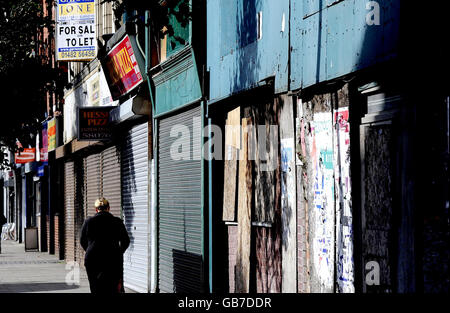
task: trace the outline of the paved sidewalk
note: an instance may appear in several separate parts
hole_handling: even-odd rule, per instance
[[[66,265],[65,261],[60,261],[57,256],[49,254],[45,252],[25,252],[24,245],[10,240],[5,241],[1,240],[0,268],[0,293],[90,293],[89,284],[85,270],[82,268],[79,269],[80,276],[78,284],[66,284],[66,277],[69,278],[69,283],[73,281],[74,273],[70,268],[66,269]],[[132,293],[134,292],[126,288],[126,293]]]
[[[0,256],[0,293],[89,293],[90,291],[86,273],[81,267],[79,272],[80,274],[79,284],[70,285],[66,283],[66,276],[73,277],[70,273],[70,269],[66,270],[66,265],[64,261],[60,261],[57,256],[42,252],[25,252],[24,243],[20,244],[14,241],[1,241],[2,249]]]

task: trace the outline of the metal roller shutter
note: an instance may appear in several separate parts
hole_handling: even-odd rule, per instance
[[[86,157],[86,210],[88,217],[94,216],[96,213],[94,205],[96,199],[100,197],[101,193],[100,176],[100,154],[94,154]]]
[[[158,201],[159,223],[159,288],[161,292],[203,292],[202,237],[202,205],[201,201],[202,185],[202,174],[201,160],[193,160],[193,156],[200,156],[201,148],[200,134],[198,138],[193,130],[200,130],[201,116],[200,106],[176,115],[161,119],[159,123],[158,138]],[[179,145],[182,137],[171,137],[170,133],[173,126],[179,124],[186,126],[190,129],[189,142],[184,142],[183,147],[190,146],[191,158],[188,160],[173,160],[170,152],[172,144],[176,141]],[[194,117],[198,124],[194,126]]]
[[[64,208],[65,224],[65,258],[66,262],[75,261],[75,229],[74,231],[75,219],[74,201],[75,195],[75,186],[74,163],[72,162],[65,162],[65,169],[64,173],[65,177],[64,182],[64,200],[65,204]]]
[[[86,188],[85,181],[85,159],[77,159],[74,161],[75,173],[75,197],[74,201],[75,221],[75,259],[79,264],[80,266],[84,266],[84,251],[80,244],[81,229],[85,219]]]
[[[111,146],[103,151],[101,154],[101,172],[102,180],[101,184],[102,196],[108,200],[110,204],[110,213],[117,217],[121,217],[121,176],[120,153],[119,149],[115,146]]]
[[[127,132],[122,151],[122,205],[124,221],[127,230],[130,237],[130,245],[124,256],[124,286],[139,292],[148,292],[149,286],[148,287],[149,275],[148,271],[149,253],[149,210],[148,206],[149,200],[148,143],[148,122],[136,126]]]

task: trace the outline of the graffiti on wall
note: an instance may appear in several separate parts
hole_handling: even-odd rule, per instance
[[[310,154],[312,162],[312,166],[314,175],[313,189],[314,199],[313,208],[314,212],[313,217],[313,221],[315,230],[314,234],[313,243],[314,265],[315,271],[319,279],[321,292],[333,292],[334,288],[334,227],[335,223],[334,210],[334,181],[333,158],[333,139],[332,116],[331,112],[316,113],[311,123],[312,137],[312,142]]]
[[[349,115],[348,107],[346,108],[341,108],[334,112],[334,122],[335,128],[334,141],[335,145],[334,150],[334,159],[336,163],[335,172],[335,179],[336,219],[336,242],[337,284],[338,292],[350,293],[354,292],[353,244],[352,221],[351,192],[350,167],[350,125],[348,121]]]

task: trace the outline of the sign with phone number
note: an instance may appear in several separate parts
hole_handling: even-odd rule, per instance
[[[56,27],[56,56],[58,61],[85,61],[94,59],[96,57],[97,49],[95,14],[95,0],[58,0]]]
[[[92,51],[73,51],[63,52],[59,52],[58,57],[59,60],[68,59],[75,59],[86,60],[95,58],[96,55],[95,50],[90,50]]]

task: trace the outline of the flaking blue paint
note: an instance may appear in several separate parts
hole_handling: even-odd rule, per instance
[[[377,1],[380,6],[380,25],[367,25],[366,16],[370,11],[366,9],[367,0],[345,0],[341,1],[327,0],[291,0],[291,84],[290,89],[304,88],[324,81],[331,80],[356,71],[396,57],[398,52],[398,37],[400,6],[400,0],[383,0]]]
[[[207,0],[207,65],[210,72],[210,101],[226,97],[254,87],[261,81],[271,77],[275,77],[275,88],[276,92],[288,91],[288,60],[289,46],[288,42],[289,22],[289,0],[274,1],[270,0]],[[258,12],[262,12],[262,38],[258,40],[257,35],[258,22],[257,17]]]

